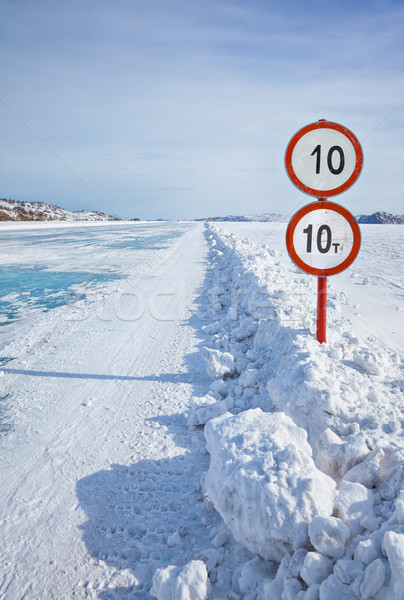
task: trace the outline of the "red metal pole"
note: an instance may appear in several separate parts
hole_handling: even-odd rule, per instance
[[[326,343],[326,321],[327,299],[327,277],[318,277],[317,302],[317,339],[319,343]]]
[[[326,343],[326,325],[327,303],[327,277],[318,277],[317,296],[317,339],[319,343]],[[318,201],[326,201],[328,198],[318,198]]]

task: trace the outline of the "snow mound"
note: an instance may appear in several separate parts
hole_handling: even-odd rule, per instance
[[[210,466],[204,481],[205,491],[237,540],[250,551],[268,560],[280,560],[285,553],[308,544],[308,525],[317,515],[330,516],[333,510],[335,483],[331,478],[317,469],[313,461],[311,448],[307,441],[306,432],[294,424],[291,418],[283,413],[265,413],[257,407],[234,416],[228,413],[208,422],[205,428],[205,435],[210,456]]]
[[[153,583],[150,594],[159,600],[205,600],[207,596],[209,585],[208,574],[204,562],[197,560],[193,560],[182,568],[171,565],[167,567],[158,569],[153,576]]]

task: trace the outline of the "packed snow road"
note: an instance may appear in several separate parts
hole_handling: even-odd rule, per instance
[[[3,348],[4,362],[1,394],[15,424],[3,437],[0,569],[3,576],[0,592],[5,599],[132,598],[167,600],[404,600],[404,563],[403,332],[402,229],[391,226],[363,227],[362,253],[351,270],[330,282],[327,345],[315,341],[315,280],[296,270],[285,253],[283,224],[227,224],[210,228],[196,225],[151,257],[146,267],[124,268],[128,278],[103,284],[103,293],[90,292],[83,300],[49,311]]]

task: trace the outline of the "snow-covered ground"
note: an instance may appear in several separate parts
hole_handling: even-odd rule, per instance
[[[404,597],[404,467],[402,393],[403,313],[402,228],[398,226],[364,226],[360,256],[348,271],[329,279],[328,344],[320,346],[315,339],[315,279],[296,270],[284,250],[284,223],[227,223],[212,227],[183,225],[183,234],[150,253],[145,263],[131,266],[126,253],[119,272],[126,278],[99,284],[101,292],[37,315],[34,321],[2,345],[3,375],[0,379],[1,414],[6,425],[1,440],[0,593],[5,599],[132,598],[168,600],[323,600],[362,599],[391,600]],[[91,261],[91,244],[81,252],[86,269]],[[93,267],[101,262],[98,248]]]

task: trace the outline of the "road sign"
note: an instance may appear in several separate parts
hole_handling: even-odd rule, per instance
[[[292,260],[298,267],[309,274],[325,277],[339,273],[346,269],[355,259],[359,251],[361,240],[360,229],[354,216],[342,206],[329,201],[317,201],[303,207],[294,215],[289,223],[286,234],[286,241],[287,249]]]
[[[294,135],[288,144],[285,157],[285,164],[287,172],[294,185],[307,194],[321,198],[333,196],[341,193],[348,189],[359,177],[363,163],[363,155],[361,146],[355,135],[347,128],[339,124],[324,120],[320,120],[315,123],[305,126]]]

